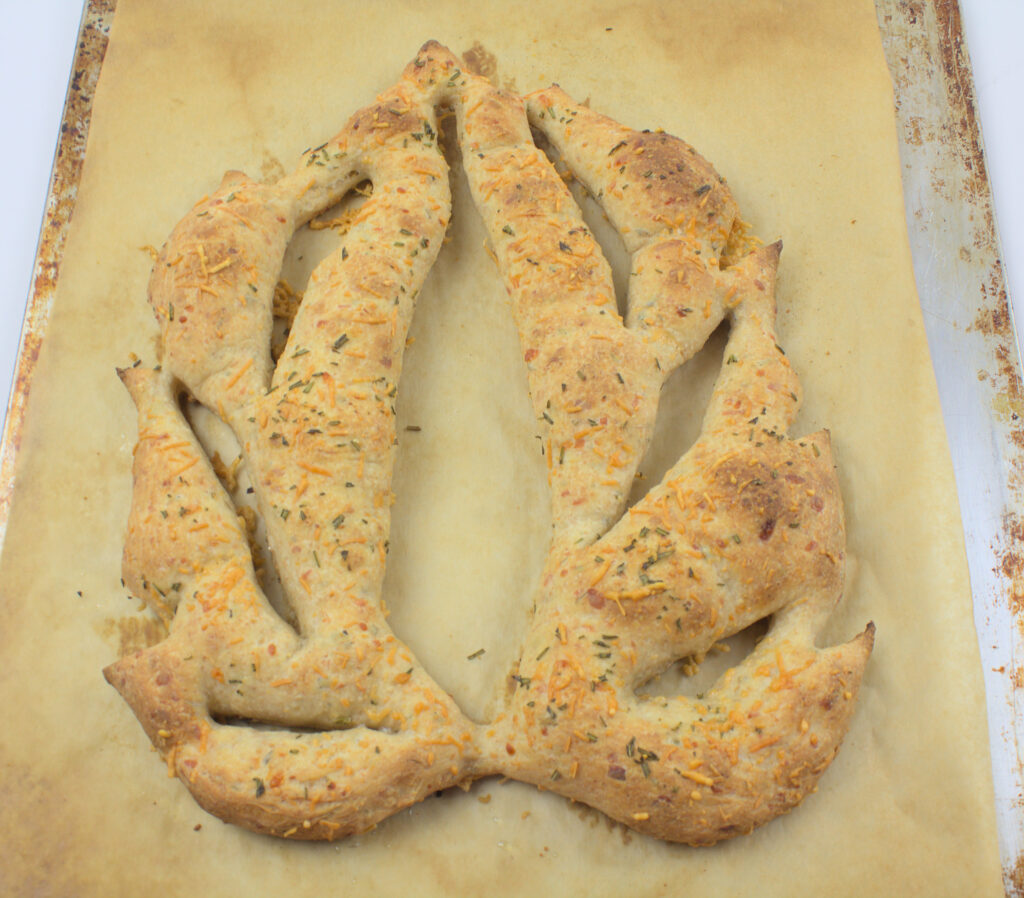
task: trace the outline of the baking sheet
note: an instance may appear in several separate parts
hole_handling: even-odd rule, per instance
[[[1024,474],[1024,402],[1018,346],[1005,281],[967,51],[957,4],[948,0],[930,3],[882,1],[878,6],[883,41],[895,88],[907,223],[919,293],[957,479],[986,690],[1004,883],[1008,896],[1024,895],[1024,604],[1024,568],[1021,551]]]
[[[742,207],[746,210],[755,209],[755,223],[765,236],[772,236],[780,230],[787,238],[787,256],[796,254],[798,259],[802,249],[814,249],[813,244],[806,242],[806,225],[800,226],[798,212],[793,207],[797,204],[786,195],[787,188],[792,188],[793,184],[780,177],[773,182],[769,178],[769,185],[766,189],[764,184],[757,185],[757,189],[752,185],[744,185],[743,180],[739,175],[745,168],[735,159],[731,158],[736,152],[730,152],[730,146],[727,141],[723,145],[712,148],[709,144],[710,137],[702,143],[702,138],[696,134],[693,121],[681,122],[676,126],[660,119],[657,124],[663,124],[670,130],[676,130],[686,136],[700,147],[710,157],[715,160],[720,169],[731,175],[734,188],[739,193]],[[269,109],[265,106],[257,110],[246,109],[251,132],[246,137],[252,143],[243,148],[237,144],[232,147],[232,152],[227,152],[224,147],[218,147],[205,136],[198,147],[193,146],[192,151],[200,150],[205,155],[217,156],[218,152],[224,157],[222,162],[203,163],[193,176],[198,181],[204,177],[215,179],[219,172],[218,165],[222,168],[244,165],[238,159],[239,155],[250,154],[248,168],[255,173],[267,174],[273,171],[276,164],[290,152],[292,158],[308,143],[319,138],[310,137],[307,141],[304,133],[302,138],[306,143],[282,149],[278,153],[272,152],[262,157],[252,155],[252,145],[271,146],[282,142],[279,135],[266,134],[267,126],[262,123],[273,117],[267,114]],[[112,409],[118,409],[117,420],[125,422],[124,432],[119,435],[119,457],[115,457],[109,467],[102,460],[103,456],[102,447],[96,451],[96,456],[93,460],[92,470],[86,469],[86,473],[104,485],[104,489],[110,489],[114,494],[121,488],[116,482],[112,469],[120,466],[122,470],[128,470],[125,466],[125,454],[132,438],[130,413],[125,415],[127,404],[123,399],[119,408],[114,393],[103,387],[103,402],[99,403],[100,416]],[[538,63],[537,58],[529,58],[521,65],[506,63],[506,59],[514,59],[515,55],[514,50],[507,53],[499,53],[495,56],[500,60],[503,72],[507,69],[510,74],[506,76],[522,81],[524,77],[535,77],[539,86],[554,77],[560,78],[565,86],[570,87],[563,74],[556,71],[549,58],[542,63]],[[101,533],[112,529],[117,533],[121,530],[116,515],[110,508],[106,508],[99,514],[99,518],[92,517],[96,499],[109,502],[111,495],[105,495],[101,489],[100,494],[92,490],[89,499],[69,497],[76,503],[74,509],[76,513],[87,513],[77,515],[77,520],[83,523],[82,530],[91,530],[93,525],[99,526]],[[218,115],[217,102],[236,104],[240,102],[247,104],[251,102],[250,92],[246,87],[246,72],[238,71],[238,88],[229,97],[203,97],[201,91],[198,97],[186,97],[181,101],[187,105],[191,102],[190,115],[212,115]],[[166,231],[166,222],[173,222],[177,216],[169,208],[158,210],[147,210],[143,217],[152,216],[152,223],[131,222],[133,229],[147,232],[152,235],[151,239],[160,240]],[[174,155],[174,147],[159,147],[148,142],[138,150],[146,157],[146,162],[150,169],[164,172],[168,169],[167,160]],[[83,590],[83,601],[88,602],[97,602],[96,608],[113,620],[119,621],[135,619],[130,618],[111,616],[106,603],[110,600],[101,595],[111,590],[115,593],[119,592],[115,582],[108,582],[97,589]],[[364,80],[372,82],[376,78],[376,89],[387,85],[393,80],[395,71],[404,59],[396,63],[389,59],[380,61],[378,67],[381,73],[371,76],[364,72],[359,73]],[[128,283],[144,282],[147,265],[145,258],[140,258],[137,263],[130,263],[125,271],[117,271],[115,276],[107,275],[107,280],[112,283],[116,283],[122,275]],[[114,643],[122,638],[129,643],[134,639],[138,639],[139,633],[132,631],[131,627],[120,623],[110,625],[110,633],[106,636],[107,642],[101,647],[108,652],[114,649]],[[325,136],[337,126],[338,121],[346,115],[354,106],[349,103],[340,111],[330,110],[321,116],[320,131],[310,130],[321,136]],[[123,723],[123,710],[110,701],[103,704],[102,716],[97,709],[97,718],[88,722],[93,727],[103,727],[111,720],[116,720],[120,714]],[[72,557],[78,556],[87,557],[90,551],[95,551],[95,546],[86,533],[81,533],[81,537],[69,547]],[[798,292],[808,284],[799,278],[809,278],[812,284],[814,279],[813,272],[809,275],[806,269],[801,270],[798,263],[796,270],[790,275],[792,279],[788,286],[790,291]],[[568,51],[573,63],[581,69],[586,71],[585,54],[577,45],[575,50],[576,56],[572,55],[573,48],[570,41],[565,45],[556,47],[557,51],[564,53]],[[114,539],[109,546],[105,546],[104,550],[107,554],[99,559],[101,564],[116,572],[117,566],[116,552],[120,550]],[[166,109],[151,110],[149,115],[144,114],[142,123],[136,122],[137,126],[145,128],[150,125],[157,127],[159,116],[168,114]],[[804,367],[797,369],[806,374],[805,385],[810,387],[814,382],[815,359],[807,356],[804,360]],[[118,738],[124,742],[119,748],[123,750],[135,742],[131,725],[116,730]],[[95,684],[89,683],[75,687],[84,691],[79,696],[76,690],[76,706],[89,707],[88,698]],[[107,298],[105,307],[101,310],[103,314],[116,314],[115,310],[122,308],[119,304],[125,301],[122,295],[115,298]],[[624,106],[621,110],[612,109],[605,103],[602,107],[607,111],[620,115],[624,120],[634,122],[637,114]],[[64,639],[71,638],[81,628],[69,627],[68,623],[63,622],[54,630],[57,636],[63,635]],[[827,418],[823,410],[815,410],[813,405],[808,410],[805,421],[808,429],[817,423],[816,416]],[[272,43],[268,32],[246,34],[245,40],[239,39],[236,44],[244,45],[247,39]],[[621,17],[615,19],[611,29],[619,29],[621,37],[629,34],[631,24],[629,20],[622,24]],[[698,123],[706,130],[715,131],[710,125],[715,118],[710,108],[704,111],[705,119],[698,118]],[[807,163],[814,155],[809,150],[806,159],[790,160],[790,167],[783,170],[795,181],[792,173],[797,166],[793,163]],[[624,75],[626,82],[623,93],[628,96],[629,90],[637,91],[636,75]],[[187,814],[192,810],[186,797],[184,804],[175,798],[175,814]],[[791,350],[791,355],[799,350],[799,328],[791,323],[791,335],[798,347]],[[240,60],[232,58],[230,53],[224,63],[224,68],[229,71],[240,64]],[[53,790],[53,781],[41,783],[39,793],[44,794]],[[140,783],[152,782],[153,777],[144,774],[145,766],[140,764]],[[465,50],[471,45],[465,40],[460,44],[458,40],[452,40],[456,50]],[[365,102],[372,94],[374,87],[363,90],[363,97],[356,102]],[[138,326],[144,329],[146,309],[142,309],[138,319]],[[771,226],[778,229],[766,233],[761,228],[762,222],[771,222]],[[169,794],[177,795],[173,790],[175,784],[170,783],[170,794],[166,787],[160,790],[160,795]],[[947,709],[947,713],[955,713],[957,705],[955,697]],[[94,345],[85,348],[86,353],[90,351],[98,356],[100,347]],[[410,54],[415,47],[424,35],[418,35],[410,45]],[[846,397],[855,405],[862,400],[857,394]],[[738,77],[735,84],[725,86],[727,97],[729,87],[735,89],[741,86]],[[94,447],[89,444],[87,449],[83,454],[86,458],[90,457]],[[64,870],[52,873],[49,885],[57,881],[56,876]],[[763,17],[756,23],[751,23],[751,28],[755,25],[764,25],[768,20]],[[845,760],[855,749],[848,748],[840,760]],[[640,883],[641,886],[650,886],[649,891],[659,887],[653,883]],[[500,43],[499,39],[491,39],[487,46],[492,47]],[[797,221],[797,225],[780,223],[779,219]],[[781,34],[773,34],[772,39],[778,39],[784,36],[784,29],[780,29]],[[870,214],[859,218],[862,223],[871,221]],[[220,134],[220,139],[230,146],[230,138]],[[740,74],[747,77],[757,73],[756,68],[754,72],[746,71]],[[65,351],[73,356],[75,352],[65,343]],[[60,496],[55,493],[50,498],[55,502],[60,502]],[[139,752],[137,744],[130,756],[134,758]],[[104,297],[94,296],[100,305],[104,304]],[[283,93],[287,93],[290,84],[281,85]],[[364,855],[374,856],[374,850],[364,850]],[[110,354],[111,348],[107,345],[103,345],[103,351]],[[19,657],[23,664],[27,662],[27,657],[23,654]],[[657,20],[657,14],[649,9],[647,12]],[[545,52],[551,53],[550,43],[545,45]],[[757,168],[756,164],[746,166],[748,171]],[[221,28],[229,28],[228,23],[218,23]],[[849,459],[855,466],[858,459],[854,456]],[[731,847],[727,850],[730,854],[740,849]],[[46,732],[58,732],[59,728],[51,730],[44,726]],[[788,828],[789,819],[779,826]],[[831,417],[826,423],[836,427]],[[76,797],[73,793],[68,800],[73,803]],[[162,218],[165,222],[161,228],[157,224]],[[122,359],[116,359],[107,366],[108,372],[113,363]],[[271,105],[270,110],[276,114],[280,113]],[[91,507],[85,504],[90,500],[95,500]],[[819,256],[815,261],[820,265],[823,261]],[[842,622],[837,622],[837,630],[841,630]],[[533,85],[519,84],[524,89]],[[209,102],[209,107],[204,109],[204,101]],[[65,339],[70,342],[70,336],[65,332]],[[631,881],[635,891],[638,883]],[[831,32],[826,31],[820,36],[826,36]],[[56,722],[52,720],[47,721],[51,726]],[[613,876],[614,871],[607,871],[609,876]],[[730,880],[723,882],[726,889]],[[757,196],[760,189],[765,195]],[[106,747],[108,760],[110,747]],[[650,35],[646,33],[642,36],[649,39]],[[554,811],[557,820],[560,812]],[[87,419],[83,413],[80,421]],[[978,883],[981,881],[973,878],[972,882]],[[838,343],[833,349],[839,351]],[[558,23],[549,23],[552,28]],[[713,85],[720,90],[722,85]],[[798,813],[804,814],[806,807]],[[487,33],[484,27],[480,33]],[[805,240],[802,248],[801,237]],[[546,803],[547,813],[551,812]],[[974,869],[969,863],[968,870]],[[928,388],[925,383],[924,388],[926,393]],[[958,894],[966,894],[962,889]],[[692,19],[687,25],[694,24]],[[357,90],[353,87],[353,96]],[[828,371],[824,375],[827,381]],[[82,817],[81,812],[75,818]],[[609,16],[615,15],[609,11]],[[647,27],[657,27],[653,24]],[[625,48],[619,51],[625,53]],[[40,768],[46,766],[41,763]],[[793,820],[798,820],[794,815]],[[221,111],[226,107],[222,106]]]

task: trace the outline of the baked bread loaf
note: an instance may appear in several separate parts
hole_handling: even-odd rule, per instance
[[[498,90],[433,41],[422,48],[398,82],[274,185],[231,173],[177,225],[155,263],[149,296],[163,335],[161,366],[121,371],[140,414],[133,497],[124,557],[124,581],[168,622],[167,639],[110,665],[104,673],[130,704],[156,748],[202,806],[227,821],[286,838],[329,839],[357,832],[441,789],[493,774],[513,777],[589,804],[627,825],[657,837],[701,846],[747,831],[800,803],[834,756],[846,731],[873,639],[873,625],[845,646],[818,649],[814,641],[843,590],[844,520],[826,432],[790,439],[801,388],[775,337],[774,279],[781,247],[746,240],[728,186],[689,145],[665,134],[633,131],[576,103],[556,86],[522,98]],[[484,724],[471,722],[390,629],[379,597],[387,558],[395,442],[394,402],[415,298],[440,249],[450,214],[448,171],[436,137],[441,106],[454,108],[465,172],[512,302],[549,473],[553,529],[529,629],[500,713]],[[627,510],[629,491],[652,433],[661,386],[726,317],[731,322],[726,355],[698,440],[642,499]],[[246,526],[181,410],[183,392],[217,413],[237,437],[293,621],[276,612],[260,587]],[[368,178],[375,187],[335,249],[314,271],[276,366],[270,354],[274,291],[291,234]],[[771,620],[762,642],[700,699],[640,696],[637,688],[681,658],[703,655],[721,640],[766,617]],[[609,266],[559,173],[533,139],[538,130],[605,210],[632,256],[627,315],[619,316]]]

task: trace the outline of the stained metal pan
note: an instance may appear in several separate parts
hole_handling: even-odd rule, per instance
[[[1006,894],[1024,895],[1024,649],[1024,425],[1024,402],[1020,361],[1002,264],[969,59],[956,0],[877,0],[879,21],[895,93],[907,221],[918,289],[956,475],[968,557],[976,623],[985,676],[991,748]]]

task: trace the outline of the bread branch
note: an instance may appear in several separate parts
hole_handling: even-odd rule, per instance
[[[796,442],[785,436],[799,405],[799,384],[775,337],[774,283],[781,245],[757,248],[736,239],[736,205],[722,178],[689,145],[666,134],[633,131],[571,101],[558,87],[518,100],[476,80],[463,97],[460,134],[468,177],[515,305],[536,413],[546,430],[555,533],[511,693],[506,749],[508,773],[597,807],[620,821],[662,838],[704,845],[750,829],[799,803],[834,756],[846,731],[873,637],[872,626],[848,645],[819,651],[814,645],[820,626],[842,594],[844,543],[842,508],[826,432]],[[624,518],[623,499],[650,439],[658,393],[668,374],[697,350],[726,315],[731,322],[726,358],[696,444]],[[761,645],[702,700],[640,698],[636,689],[680,657],[705,654],[716,642],[771,614],[775,619]],[[528,137],[532,123],[603,207],[633,256],[626,323],[617,314],[608,267],[561,178]],[[726,267],[726,249],[741,256]]]
[[[395,437],[394,402],[414,299],[440,247],[450,213],[448,172],[437,143],[436,105],[446,98],[448,72],[425,52],[410,65],[399,83],[353,117],[336,137],[305,155],[294,173],[268,187],[231,172],[216,192],[196,205],[175,229],[155,264],[149,296],[162,330],[163,370],[159,375],[133,368],[124,374],[140,413],[134,496],[125,549],[125,582],[172,619],[166,641],[112,665],[105,674],[130,703],[156,746],[202,805],[226,820],[276,835],[322,839],[364,830],[397,810],[474,775],[471,724],[389,628],[379,597],[387,551]],[[223,417],[239,439],[271,547],[299,631],[284,625],[260,591],[234,509],[176,405],[181,386]],[[375,188],[338,246],[314,271],[276,369],[270,359],[273,292],[292,231],[369,177]]]
[[[786,434],[799,406],[799,384],[774,334],[774,283],[780,248],[744,240],[729,189],[706,161],[676,137],[630,130],[573,102],[556,87],[524,99],[498,91],[434,42],[424,46],[399,82],[277,185],[263,186],[234,173],[179,224],[157,262],[150,296],[163,332],[163,371],[131,369],[123,375],[140,411],[134,498],[125,555],[125,580],[171,622],[167,640],[106,670],[169,763],[203,805],[224,818],[275,835],[324,839],[362,830],[435,790],[493,773],[517,778],[592,805],[635,829],[700,846],[747,831],[799,803],[829,764],[845,734],[873,637],[873,626],[847,645],[819,650],[814,641],[843,590],[843,514],[826,432],[794,440]],[[549,471],[553,519],[550,549],[504,709],[483,727],[469,721],[388,628],[379,599],[387,548],[395,434],[393,404],[414,297],[436,255],[449,217],[447,171],[437,146],[435,106],[454,106],[466,174],[511,298]],[[726,355],[697,443],[627,512],[627,495],[652,434],[660,387],[726,317],[731,323]],[[221,415],[238,437],[298,629],[281,621],[259,589],[242,524],[176,403],[182,387]],[[314,272],[277,368],[270,361],[271,301],[286,245],[293,231],[367,177],[375,189],[338,247]],[[639,697],[637,688],[671,665],[768,616],[772,621],[760,646],[700,699]],[[609,266],[558,172],[530,136],[538,128],[605,210],[633,256],[626,321],[618,314]]]

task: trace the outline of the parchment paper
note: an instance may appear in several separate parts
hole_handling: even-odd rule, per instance
[[[891,92],[872,5],[868,0],[528,3],[174,2],[120,0],[96,101],[87,159],[53,313],[32,387],[0,575],[0,783],[0,893],[16,895],[321,895],[334,893],[488,895],[1001,895],[980,671],[952,476],[905,238]],[[205,815],[159,761],[133,717],[99,672],[121,653],[159,636],[152,619],[119,583],[120,552],[129,499],[134,413],[113,369],[138,357],[155,362],[155,327],[144,295],[151,257],[139,247],[160,244],[180,216],[230,168],[275,178],[387,86],[428,37],[461,53],[475,47],[497,82],[524,92],[553,82],[632,127],[662,127],[694,144],[728,180],[754,233],[785,242],[779,282],[780,339],[804,384],[807,400],[793,433],[831,429],[848,517],[849,586],[826,637],[846,640],[873,619],[879,634],[851,732],[816,793],[792,814],[714,849],[690,849],[631,834],[595,812],[520,784],[489,781],[427,801],[362,836],[333,844],[292,844],[252,835]],[[546,487],[520,352],[506,299],[464,187],[458,180],[451,240],[420,299],[399,399],[401,445],[387,599],[394,628],[472,717],[484,719],[521,635],[548,528]],[[720,340],[669,384],[647,475],[652,479],[686,448],[720,358]],[[323,241],[297,242],[287,271],[300,278]],[[623,254],[611,237],[607,252],[621,267]]]

